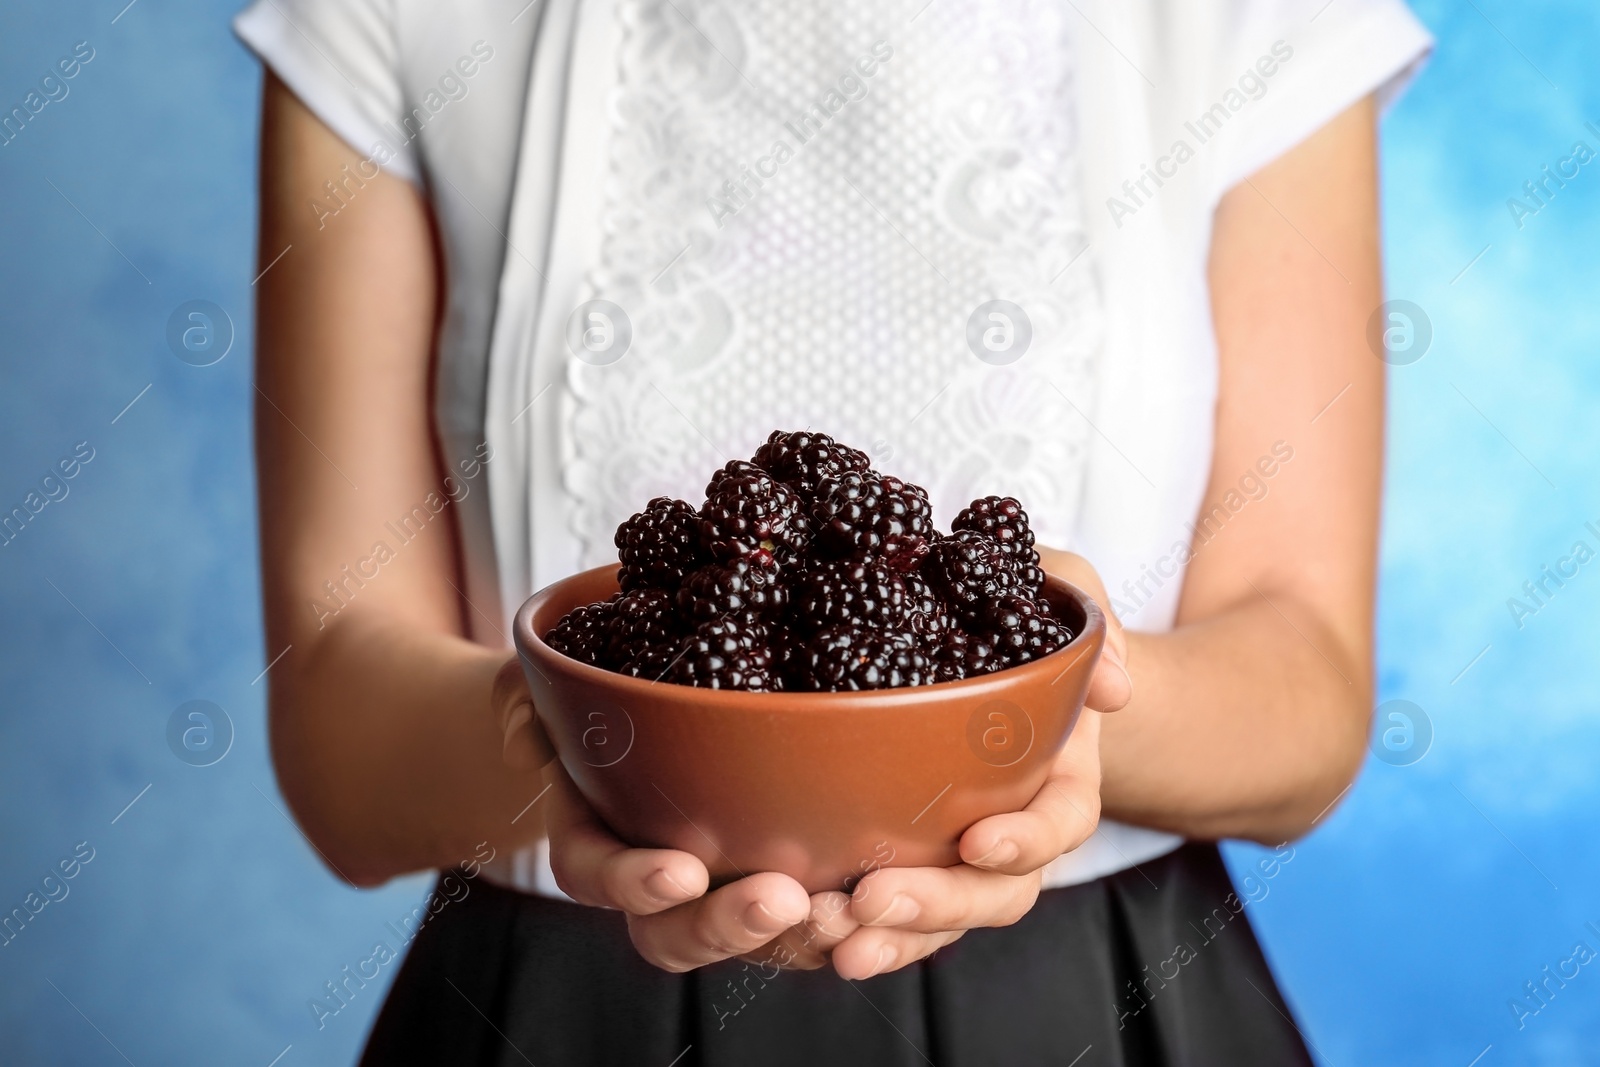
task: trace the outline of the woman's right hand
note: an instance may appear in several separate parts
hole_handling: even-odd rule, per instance
[[[684,851],[630,847],[616,837],[584,800],[562,766],[539,723],[517,659],[513,658],[498,672],[493,697],[504,738],[503,757],[510,767],[525,770],[543,768],[549,787],[545,817],[550,846],[550,862],[558,886],[577,903],[620,910],[626,914],[631,940],[643,958],[666,971],[682,972],[735,956],[774,966],[810,969],[826,964],[828,951],[857,928],[844,893],[832,892],[810,896],[794,878],[771,872],[750,875],[708,893],[710,875],[703,861]]]

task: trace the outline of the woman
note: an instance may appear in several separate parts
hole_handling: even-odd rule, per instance
[[[1256,873],[1269,879],[1347,788],[1364,750],[1372,675],[1371,620],[1383,421],[1383,368],[1363,338],[1381,298],[1374,147],[1378,103],[1427,50],[1427,36],[1396,0],[1055,5],[1031,0],[705,5],[656,0],[475,0],[446,7],[402,0],[261,0],[237,24],[268,66],[263,119],[257,426],[268,641],[287,652],[272,674],[271,734],[282,789],[327,864],[357,886],[457,864],[469,880],[417,937],[368,1044],[366,1062],[781,1063],[1289,1063],[1309,1060],[1253,938],[1237,893],[1211,841],[1232,836],[1284,847]],[[611,527],[656,493],[694,499],[708,470],[794,425],[870,446],[875,463],[929,487],[939,519],[985,492],[1017,495],[1031,510],[1047,564],[1119,613],[1083,719],[1032,805],[969,829],[957,868],[875,870],[847,898],[762,872],[708,893],[705,867],[686,853],[625,848],[585,807],[545,748],[505,637],[508,615],[534,588],[611,557]]]

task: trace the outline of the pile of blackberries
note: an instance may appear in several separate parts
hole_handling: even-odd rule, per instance
[[[637,677],[714,688],[760,691],[868,690],[955,681],[1028,661],[1062,648],[1073,636],[1040,594],[1044,579],[1027,516],[1015,498],[989,496],[971,502],[944,535],[934,527],[925,489],[873,470],[866,454],[818,433],[776,431],[748,462],[732,460],[713,475],[699,510],[680,500],[658,497],[617,528],[621,593],[569,612],[544,638],[554,649],[586,663]]]

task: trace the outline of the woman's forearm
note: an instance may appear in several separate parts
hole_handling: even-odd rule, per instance
[[[501,760],[502,738],[489,711],[494,676],[508,656],[463,639],[370,618],[352,617],[333,624],[298,665],[278,678],[272,698],[271,741],[281,787],[305,831],[326,862],[351,883],[369,886],[407,872],[455,864],[474,856],[481,841],[501,853],[536,839],[543,831],[537,806],[524,812],[541,788],[538,772],[511,772]]]
[[[1239,837],[1274,844],[1305,834],[1348,786],[1360,764],[1365,747],[1370,680],[1364,665],[1368,657],[1345,650],[1315,616],[1284,596],[1270,594],[1271,600],[1258,596],[1233,609],[1163,634],[1129,634],[1129,666],[1134,682],[1134,700],[1117,714],[1104,716],[1102,740],[1104,814],[1108,817],[1201,838]]]
[[[1366,344],[1367,322],[1383,299],[1379,258],[1374,101],[1357,102],[1305,141],[1228,192],[1217,209],[1208,271],[1218,349],[1218,391],[1210,484],[1196,513],[1231,515],[1220,534],[1199,538],[1184,581],[1175,631],[1159,635],[1130,635],[1134,701],[1103,723],[1104,809],[1108,816],[1206,838],[1238,836],[1275,844],[1305,832],[1346,789],[1364,754],[1370,710],[1373,602],[1384,429],[1384,365]]]
[[[331,226],[308,210],[329,177],[356,170],[363,161],[271,74],[263,90],[260,280],[257,287],[256,440],[265,622],[274,664],[268,679],[273,756],[281,788],[308,838],[331,868],[358,885],[481,856],[480,841],[502,852],[541,833],[537,808],[511,822],[538,792],[537,775],[508,771],[490,701],[496,670],[509,656],[463,639],[458,553],[452,529],[455,499],[433,448],[432,355],[441,274],[428,205],[420,190],[387,172],[371,176]],[[424,507],[443,516],[396,544],[393,520]]]

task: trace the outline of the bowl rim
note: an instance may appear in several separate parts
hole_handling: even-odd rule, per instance
[[[532,627],[532,616],[566,587],[610,571],[614,578],[618,565],[614,563],[581,571],[547,585],[526,599],[515,614],[511,633],[519,657],[542,675],[545,667],[579,681],[607,686],[621,694],[650,695],[656,699],[692,699],[697,706],[749,709],[752,703],[779,702],[784,710],[833,710],[846,700],[859,710],[863,703],[881,709],[924,702],[928,699],[982,696],[985,690],[1008,690],[1025,676],[1057,671],[1049,685],[1054,686],[1086,654],[1102,649],[1106,630],[1105,612],[1092,597],[1068,581],[1046,573],[1046,587],[1072,598],[1084,613],[1085,626],[1067,645],[1038,659],[973,678],[886,689],[827,692],[754,692],[685,686],[657,679],[644,679],[583,663],[550,647]]]

